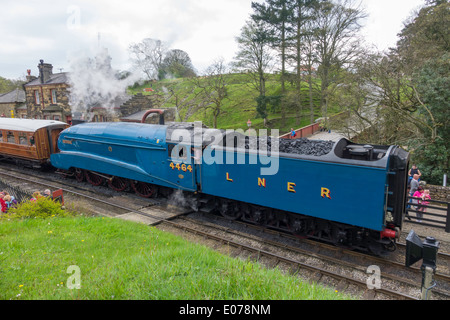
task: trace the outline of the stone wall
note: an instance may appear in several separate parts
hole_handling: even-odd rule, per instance
[[[426,184],[428,185],[422,186],[426,189],[430,190],[431,199],[441,201],[450,202],[450,188],[448,185],[447,187],[441,186],[432,185]]]
[[[138,93],[129,100],[120,106],[120,117],[125,117],[131,115],[140,111],[155,108],[159,108],[161,98],[156,95],[145,95]]]
[[[12,102],[10,103],[0,103],[0,115],[10,118],[11,116],[11,109],[14,113],[15,111],[17,106],[19,106],[19,104],[14,103],[16,102]]]
[[[66,84],[51,84],[53,85],[34,86],[26,87],[26,101],[30,112],[29,116],[33,118],[37,117],[42,119],[46,111],[54,113],[56,111],[61,118],[62,119],[64,115],[71,114],[69,102],[68,85]],[[35,96],[35,91],[39,92],[40,103],[36,105]],[[53,103],[51,90],[55,90],[56,96],[56,104]]]

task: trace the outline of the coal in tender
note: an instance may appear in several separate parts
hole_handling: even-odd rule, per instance
[[[282,153],[297,154],[319,156],[326,155],[332,150],[334,143],[333,141],[314,140],[310,140],[305,138],[301,138],[297,139],[290,139],[292,140],[284,139],[280,139],[279,152]]]
[[[314,140],[310,140],[305,138],[301,138],[297,139],[277,139],[279,144],[278,148],[280,153],[307,155],[320,156],[328,154],[332,150],[334,143],[333,141]],[[274,139],[270,137],[261,137],[257,138],[253,137],[248,138],[250,139],[246,139],[246,148],[256,150],[254,149],[259,149],[266,150],[270,152],[272,148],[273,141]]]

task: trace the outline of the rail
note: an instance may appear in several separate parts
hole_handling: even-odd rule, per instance
[[[418,224],[431,227],[443,229],[448,233],[450,233],[450,209],[449,202],[447,202],[429,199],[425,201],[429,203],[429,204],[423,204],[422,199],[410,196],[407,197],[406,212],[406,217],[409,223]],[[430,204],[437,204],[441,206],[428,205]],[[446,212],[443,215],[442,212]]]

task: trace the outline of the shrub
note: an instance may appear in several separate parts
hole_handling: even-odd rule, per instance
[[[43,219],[56,216],[61,217],[73,216],[77,214],[77,213],[71,210],[67,210],[62,207],[60,203],[55,201],[50,198],[42,197],[33,202],[31,201],[25,201],[21,203],[16,207],[10,208],[8,212],[0,217],[3,219],[13,219],[36,218],[41,218]]]

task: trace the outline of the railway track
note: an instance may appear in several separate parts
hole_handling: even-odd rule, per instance
[[[369,276],[366,268],[321,254],[297,248],[272,240],[253,236],[225,227],[203,222],[185,217],[180,217],[173,221],[164,221],[162,230],[169,231],[177,234],[181,233],[173,230],[174,228],[189,233],[189,238],[193,235],[207,240],[211,246],[227,254],[244,259],[252,259],[272,268],[278,267],[301,277],[305,280],[320,283],[326,286],[330,286],[341,292],[345,292],[363,299],[376,299],[417,300],[420,295],[420,288],[416,288],[418,283],[409,283],[400,278],[388,275],[382,275],[382,283],[379,287],[369,286],[367,280]],[[448,299],[450,295],[443,294],[442,299]],[[398,290],[399,286],[408,287],[408,289]],[[416,296],[407,292],[417,291]]]
[[[220,225],[228,232],[234,231],[244,235],[252,234],[255,237],[265,246],[270,246],[271,250],[278,252],[286,251],[288,256],[300,255],[301,260],[313,261],[317,258],[319,265],[327,269],[331,268],[331,272],[350,274],[352,279],[359,279],[358,283],[363,289],[367,287],[367,281],[370,277],[368,271],[370,267],[379,267],[381,274],[381,290],[366,291],[363,296],[365,298],[382,294],[399,298],[409,299],[409,297],[420,297],[421,272],[419,268],[406,268],[403,264],[380,257],[371,256],[366,254],[340,248],[327,244],[305,239],[300,240],[292,236],[236,221],[231,222],[219,216],[212,218],[208,215],[207,221],[214,220],[212,226],[217,225],[217,220],[221,220]],[[435,278],[438,284],[434,291],[436,299],[443,299],[448,300],[450,297],[450,275],[447,268],[441,267],[442,271],[438,270]],[[355,284],[350,280],[344,278],[344,282],[340,286],[350,283]],[[400,288],[403,293],[398,296],[391,291],[399,292]],[[254,229],[251,233],[249,229]]]
[[[98,207],[111,208],[100,214],[137,221],[179,234],[181,229],[184,236],[188,234],[203,239],[216,249],[220,248],[229,254],[230,247],[234,251],[232,255],[256,260],[262,262],[270,267],[281,267],[298,276],[333,287],[337,290],[346,292],[364,299],[420,299],[420,279],[418,270],[406,272],[405,268],[397,262],[390,262],[384,259],[364,255],[304,239],[300,241],[307,246],[300,249],[297,239],[275,232],[259,229],[255,226],[245,225],[235,222],[231,224],[241,228],[257,230],[258,235],[241,232],[233,227],[220,225],[211,222],[197,214],[186,217],[192,210],[181,209],[168,204],[166,200],[140,199],[141,203],[131,206],[123,201],[122,196],[111,197],[99,195],[99,188],[93,195],[89,187],[85,188],[69,182],[65,184],[55,179],[49,182],[49,178],[35,177],[31,179],[29,174],[21,177],[22,173],[18,172],[7,172],[0,168],[0,173],[4,176],[8,175],[12,178],[25,180],[30,184],[40,185],[46,188],[62,188],[65,192],[78,198],[83,197]],[[370,285],[367,264],[371,266],[382,265],[381,283],[380,287]],[[450,296],[450,289],[433,289],[433,298],[448,300]],[[436,276],[436,281],[450,283],[449,275],[439,272]],[[409,273],[401,278],[397,273]],[[275,238],[282,238],[281,242]],[[229,223],[228,220],[220,219]]]

